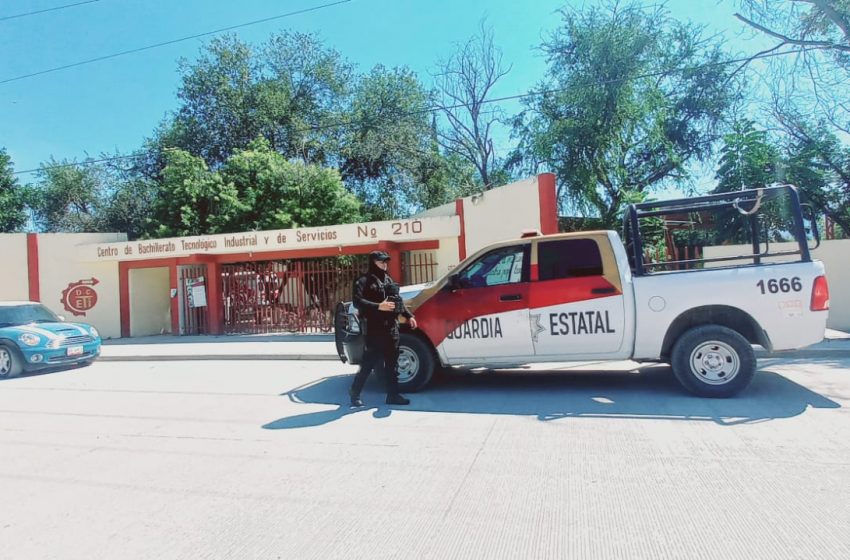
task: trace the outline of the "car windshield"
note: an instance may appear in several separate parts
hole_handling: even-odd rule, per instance
[[[0,326],[9,326],[43,322],[55,322],[60,320],[54,313],[42,305],[38,304],[23,304],[25,305],[7,306],[9,307],[0,306]]]

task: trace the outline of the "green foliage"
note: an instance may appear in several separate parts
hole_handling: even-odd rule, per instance
[[[352,123],[341,130],[340,147],[340,169],[344,180],[351,190],[363,200],[372,218],[385,219],[408,214],[417,207],[420,186],[435,181],[441,170],[440,154],[433,143],[432,131],[427,110],[429,96],[412,72],[406,68],[387,69],[379,65],[357,82],[347,115],[347,122]]]
[[[24,189],[18,184],[18,180],[13,173],[13,166],[10,158],[4,149],[0,149],[0,232],[14,232],[19,230],[26,224],[27,218],[25,207],[25,196]]]
[[[240,202],[237,189],[231,184],[225,184],[218,173],[210,171],[203,159],[181,150],[172,150],[166,155],[167,165],[163,171],[159,194],[153,206],[153,219],[151,223],[151,233],[156,237],[186,236],[229,232],[234,231],[231,227],[239,213],[247,208]]]
[[[693,160],[703,160],[711,155],[720,122],[739,92],[727,65],[714,64],[725,57],[714,39],[703,38],[702,29],[670,19],[663,8],[653,9],[611,2],[604,8],[593,7],[577,10],[564,10],[561,26],[542,47],[548,58],[550,78],[538,87],[551,93],[530,98],[524,115],[517,119],[515,130],[522,143],[512,160],[530,171],[543,167],[556,173],[561,208],[600,217],[607,227],[615,227],[628,192],[641,193],[669,183],[682,183],[686,178],[686,165]]]
[[[41,166],[36,183],[27,186],[27,202],[38,230],[50,232],[125,232],[131,240],[144,235],[148,215],[156,192],[154,183],[116,165],[106,165],[49,161]]]
[[[215,39],[206,46],[197,60],[181,62],[182,84],[178,94],[181,104],[173,119],[161,126],[149,143],[155,154],[140,166],[141,175],[161,182],[166,160],[162,154],[166,148],[178,148],[201,158],[214,170],[222,170],[231,157],[249,148],[254,140],[263,137],[271,151],[287,159],[339,169],[345,187],[363,201],[365,219],[382,219],[404,216],[464,190],[468,174],[452,175],[458,163],[440,155],[429,119],[430,96],[412,71],[404,68],[387,69],[379,65],[363,76],[355,75],[350,64],[335,51],[324,46],[316,36],[287,32],[275,35],[258,47],[252,47],[231,36]],[[279,223],[302,221],[285,213],[275,217],[247,216],[243,230],[264,222]],[[240,195],[254,196],[240,187]],[[258,213],[262,209],[246,200]]]
[[[351,194],[346,191],[336,170],[286,160],[283,156],[273,150],[265,139],[257,139],[246,150],[238,153],[227,160],[221,171],[223,183],[234,185],[244,209],[236,216],[233,226],[239,229],[279,229],[358,222],[362,218],[359,201]]]
[[[823,0],[800,2],[781,0],[741,0],[743,14],[735,14],[739,19],[774,42],[774,50],[785,47],[800,49],[800,54],[787,62],[781,58],[770,61],[774,78],[771,85],[774,94],[773,115],[787,137],[784,180],[799,186],[807,200],[846,231],[850,225],[850,154],[846,147],[846,139],[850,131],[850,107],[847,103],[847,92],[850,85],[850,0]]]
[[[324,47],[316,36],[292,32],[284,32],[273,36],[262,46],[254,48],[231,35],[212,39],[196,61],[181,60],[179,70],[183,81],[178,93],[181,105],[172,122],[157,133],[154,143],[161,146],[177,147],[201,157],[214,168],[220,165],[231,155],[246,148],[257,136],[266,138],[274,150],[289,158],[297,157],[307,162],[326,163],[327,149],[324,138],[312,128],[338,117],[351,80],[351,68],[336,51]]]
[[[843,145],[833,132],[831,127],[823,123],[816,125],[797,120],[792,130],[796,132],[790,139],[786,148],[787,154],[784,170],[786,181],[800,188],[804,200],[810,203],[820,213],[824,214],[837,224],[845,232],[850,232],[850,149]]]
[[[251,143],[247,150],[239,151],[226,160],[219,170],[211,170],[202,159],[181,150],[169,151],[151,225],[151,234],[157,237],[198,235],[253,230],[296,228],[361,221],[360,202],[344,189],[337,170],[291,161],[274,151],[266,140],[261,138]]]
[[[36,176],[38,181],[31,189],[30,201],[35,223],[40,231],[51,232],[71,232],[75,233],[100,231],[98,227],[98,211],[106,195],[106,177],[102,167],[85,165],[81,166],[67,161],[58,162],[53,159],[42,165]]]
[[[734,122],[729,133],[723,136],[723,144],[720,151],[721,155],[716,177],[718,184],[714,192],[728,192],[745,189],[765,187],[774,182],[780,155],[779,150],[768,141],[766,132],[756,130],[754,122],[747,120]]]

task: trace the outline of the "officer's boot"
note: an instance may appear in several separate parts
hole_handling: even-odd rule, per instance
[[[363,407],[364,403],[360,397],[359,392],[355,392],[354,389],[350,389],[349,391],[351,407]]]
[[[387,393],[386,404],[395,405],[406,405],[411,404],[409,400],[399,393],[398,382],[398,375],[397,371],[394,367],[391,371],[386,371],[387,379]]]
[[[410,405],[410,400],[406,398],[402,395],[398,393],[391,395],[387,395],[386,404],[395,405]]]

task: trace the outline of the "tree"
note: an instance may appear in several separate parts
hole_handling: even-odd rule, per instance
[[[354,196],[346,191],[337,170],[287,160],[272,149],[266,139],[257,139],[247,149],[230,157],[221,170],[221,176],[224,183],[235,187],[243,209],[235,218],[234,228],[244,230],[260,230],[294,228],[357,222],[362,219],[360,203]]]
[[[210,171],[203,159],[181,150],[172,150],[166,156],[167,164],[163,171],[159,194],[153,206],[152,219],[150,223],[150,233],[155,237],[187,236],[238,231],[236,218],[245,210],[245,205],[239,201],[237,189],[231,184],[224,183],[218,173]]]
[[[708,159],[719,136],[720,122],[739,93],[729,67],[718,63],[725,58],[715,38],[704,38],[700,28],[670,19],[663,8],[651,9],[611,2],[604,7],[562,11],[562,26],[542,46],[548,60],[550,78],[541,84],[542,94],[528,98],[526,111],[516,119],[515,131],[522,141],[514,158],[535,173],[541,166],[556,173],[558,180],[558,195],[561,208],[600,217],[607,227],[617,226],[619,213],[630,192],[639,195],[666,184],[685,182],[688,162]]]
[[[26,224],[27,218],[25,207],[25,198],[23,190],[14,174],[13,166],[10,158],[4,149],[0,149],[0,231],[5,233],[18,231]]]
[[[732,130],[723,137],[723,144],[720,150],[721,155],[716,176],[718,184],[713,192],[719,193],[747,189],[765,187],[775,182],[780,155],[778,149],[768,141],[766,132],[755,128],[755,123],[747,119],[733,122]]]
[[[433,189],[442,169],[441,155],[435,143],[428,110],[430,97],[413,72],[405,68],[388,69],[378,65],[355,85],[352,101],[347,112],[346,126],[340,129],[340,170],[347,185],[365,204],[368,216],[375,219],[387,219],[403,216],[420,209],[423,198],[420,192],[422,185],[430,184]]]
[[[158,184],[139,174],[135,165],[126,167],[122,163],[105,163],[105,169],[109,178],[110,186],[98,210],[97,219],[98,230],[104,232],[125,232],[130,240],[134,240],[144,236],[148,230],[153,206],[159,189]]]
[[[850,3],[846,0],[741,0],[744,13],[735,14],[737,18],[753,29],[775,41],[772,47],[754,55],[779,51],[784,47],[797,50],[798,54],[790,65],[774,59],[774,67],[778,78],[773,88],[784,100],[779,106],[789,108],[793,112],[801,109],[807,113],[822,115],[836,128],[845,133],[850,133],[850,106],[846,102],[846,93],[850,77]],[[804,83],[808,86],[805,96],[799,95]],[[784,87],[788,92],[778,92],[779,87]]]
[[[503,119],[503,114],[498,108],[488,109],[487,101],[496,83],[511,70],[502,65],[502,52],[494,45],[493,32],[482,23],[479,35],[457,46],[456,50],[441,66],[437,78],[437,87],[439,91],[438,104],[448,123],[447,130],[438,133],[439,142],[447,154],[457,155],[474,166],[482,185],[486,189],[504,181],[506,177],[500,170],[492,136],[494,127]]]
[[[52,159],[40,167],[36,175],[37,180],[31,191],[31,206],[36,226],[40,231],[51,232],[69,232],[74,233],[99,231],[98,217],[99,208],[106,196],[105,177],[102,166],[79,164],[75,162],[63,161],[59,162]]]
[[[778,148],[771,143],[766,132],[755,128],[755,123],[749,120],[737,120],[732,123],[730,132],[724,135],[716,178],[718,183],[713,193],[725,193],[748,189],[764,188],[776,182],[777,170],[781,163],[781,156]],[[710,217],[698,214],[694,215],[694,221],[704,218],[715,220],[706,244],[718,244],[733,241],[737,243],[752,242],[751,225],[737,209],[728,208],[713,213]],[[761,227],[771,239],[776,239],[776,233],[788,227],[790,218],[783,200],[772,200],[760,205],[759,216]]]
[[[839,139],[850,133],[850,106],[845,95],[850,84],[850,3],[846,0],[741,0],[742,12],[735,16],[758,33],[773,41],[772,47],[752,56],[751,60],[766,52],[776,52],[782,49],[796,50],[797,54],[790,62],[780,59],[771,59],[773,99],[771,113],[786,136],[787,161],[782,180],[795,184],[802,190],[805,197],[814,207],[840,225],[846,233],[850,224],[850,152]]]
[[[287,157],[297,157],[307,162],[326,163],[327,149],[322,136],[313,131],[324,123],[337,118],[351,80],[351,68],[336,51],[327,48],[313,35],[289,32],[271,36],[270,40],[256,49],[231,35],[215,38],[205,46],[200,57],[194,61],[181,60],[179,67],[182,83],[177,95],[181,104],[173,119],[157,132],[153,143],[159,147],[176,147],[201,157],[215,169],[237,151],[245,149],[257,137],[263,136],[275,150]]]
[[[783,126],[789,133],[788,139],[786,165],[784,172],[786,181],[798,187],[802,192],[804,197],[813,207],[839,225],[845,234],[850,232],[850,149],[841,143],[834,133],[834,128],[825,123],[810,124],[801,119],[790,121],[786,115]]]

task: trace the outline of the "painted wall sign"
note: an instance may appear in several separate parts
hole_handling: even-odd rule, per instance
[[[80,246],[80,257],[86,261],[121,261],[176,257],[200,254],[256,253],[267,251],[293,250],[375,243],[379,241],[389,241],[402,242],[457,237],[460,233],[460,221],[458,216],[440,216],[402,220],[278,230],[249,232],[114,243],[102,243]]]
[[[83,279],[68,285],[66,289],[62,291],[62,297],[61,302],[66,310],[76,316],[85,316],[86,312],[94,308],[98,300],[97,291],[93,288],[100,282],[94,277],[87,279]]]

